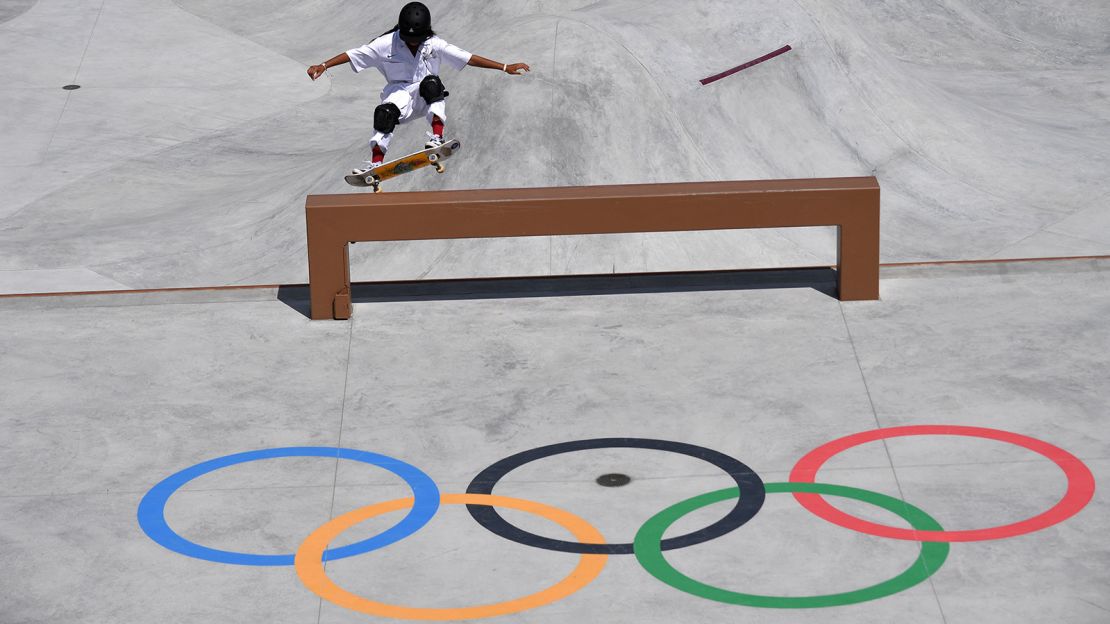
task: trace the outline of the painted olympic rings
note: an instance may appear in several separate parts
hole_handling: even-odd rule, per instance
[[[298,577],[315,594],[340,606],[365,613],[401,619],[473,619],[519,612],[560,600],[585,586],[600,574],[608,554],[633,554],[649,574],[674,588],[701,598],[732,604],[769,608],[805,608],[837,606],[877,599],[910,588],[931,576],[946,561],[951,542],[996,539],[1028,533],[1060,522],[1076,514],[1092,499],[1095,485],[1091,471],[1076,457],[1053,445],[1015,433],[975,427],[923,425],[866,431],[834,440],[806,454],[793,468],[789,482],[765,484],[747,465],[722,453],[686,443],[638,438],[607,438],[565,442],[518,453],[488,466],[471,481],[465,494],[440,494],[437,486],[425,473],[400,460],[370,452],[339,448],[297,447],[252,451],[209,460],[164,478],[143,497],[137,512],[140,527],[155,542],[180,554],[216,562],[265,566],[294,565]],[[961,435],[1008,442],[1033,451],[1053,461],[1068,477],[1067,491],[1059,502],[1039,516],[1001,527],[963,531],[946,531],[924,511],[891,496],[840,485],[813,483],[818,471],[830,457],[857,445],[894,436]],[[377,465],[403,478],[412,490],[413,497],[373,504],[342,515],[311,532],[293,555],[258,555],[212,549],[188,541],[168,527],[164,509],[171,495],[195,478],[227,466],[276,457],[334,457]],[[709,541],[741,526],[758,514],[767,493],[790,493],[807,510],[842,527],[877,536],[922,542],[916,562],[894,578],[865,588],[837,594],[790,597],[747,594],[711,586],[678,572],[665,558],[664,551]],[[339,587],[324,573],[324,562],[371,551],[399,541],[425,526],[442,505],[464,505],[480,525],[503,537],[526,545],[579,554],[579,564],[569,576],[543,591],[501,603],[446,609],[400,606],[363,598]],[[493,495],[493,487],[509,472],[531,461],[573,451],[604,448],[636,448],[674,452],[707,461],[730,475],[738,486],[707,493],[668,507],[642,525],[631,544],[610,544],[585,520],[565,511],[532,501]],[[525,532],[506,522],[491,506],[508,507],[543,517],[569,530],[577,541],[558,541]],[[839,496],[869,503],[899,515],[914,528],[902,529],[868,522],[832,508],[822,496]],[[369,539],[328,551],[328,544],[348,529],[375,516],[412,507],[407,515],[391,528]],[[686,535],[663,540],[664,533],[684,516],[709,505],[734,499],[738,502],[720,521]]]
[[[739,493],[736,488],[728,488],[691,498],[666,509],[647,521],[637,533],[635,541],[635,555],[642,566],[656,578],[673,587],[696,596],[724,603],[769,608],[811,608],[840,606],[873,600],[894,594],[914,586],[930,577],[946,560],[949,550],[948,543],[922,542],[920,556],[904,571],[896,577],[866,588],[837,594],[801,597],[767,596],[735,592],[711,586],[684,575],[666,561],[659,546],[660,540],[666,529],[682,517],[705,506],[736,497]],[[881,494],[851,487],[818,483],[786,483],[766,483],[767,493],[796,492],[812,492],[849,498],[870,503],[894,513],[908,521],[915,530],[941,530],[940,525],[923,511],[903,501]]]
[[[309,535],[297,551],[295,569],[302,582],[318,596],[340,606],[366,614],[397,619],[426,620],[459,620],[492,617],[519,612],[554,602],[572,594],[593,581],[603,569],[607,559],[607,555],[583,554],[577,567],[560,582],[540,592],[505,602],[462,608],[419,608],[400,606],[372,601],[343,590],[327,577],[321,556],[328,543],[350,527],[374,517],[411,506],[414,499],[406,498],[366,506],[333,519]],[[579,517],[559,509],[531,501],[494,495],[469,493],[465,494],[443,494],[441,500],[443,505],[496,505],[516,509],[546,518],[562,526],[583,543],[601,543],[605,540],[598,530]]]
[[[165,507],[171,495],[187,483],[205,474],[229,466],[264,459],[288,457],[332,457],[352,460],[379,466],[401,477],[412,489],[416,502],[409,514],[393,527],[374,537],[324,553],[328,560],[340,559],[371,551],[389,545],[419,530],[435,515],[439,504],[439,489],[429,476],[409,464],[393,458],[365,451],[341,448],[315,447],[286,447],[238,453],[206,461],[173,474],[157,484],[144,496],[139,505],[137,514],[140,527],[152,540],[170,550],[195,558],[216,562],[240,565],[271,566],[294,565],[294,555],[266,555],[232,552],[205,547],[185,539],[170,528],[165,518]]]
[[[479,473],[466,489],[468,493],[491,494],[498,481],[511,471],[525,464],[554,455],[589,449],[614,448],[633,448],[659,450],[681,454],[703,460],[719,468],[735,480],[741,494],[732,510],[720,520],[695,532],[663,540],[662,549],[667,550],[689,546],[713,539],[736,529],[755,516],[763,504],[765,496],[763,482],[750,468],[738,460],[717,451],[694,445],[670,441],[639,438],[601,438],[554,444],[522,452],[496,462]],[[475,520],[493,533],[522,544],[550,550],[573,553],[614,554],[633,554],[633,543],[593,544],[564,541],[539,536],[520,529],[507,522],[491,506],[469,505],[468,509]]]
[[[790,475],[791,482],[813,482],[817,472],[828,459],[845,450],[867,442],[901,436],[952,435],[982,438],[1011,443],[1040,454],[1054,462],[1066,475],[1068,484],[1065,494],[1052,508],[1032,518],[1002,526],[982,529],[953,531],[921,531],[887,526],[856,518],[833,507],[816,494],[798,493],[794,495],[801,505],[816,515],[837,525],[871,535],[896,539],[956,542],[981,541],[1018,536],[1045,528],[1069,518],[1084,508],[1094,495],[1095,485],[1093,474],[1081,460],[1064,450],[1040,440],[1014,433],[995,429],[961,426],[919,425],[870,430],[840,438],[815,449],[798,461]]]

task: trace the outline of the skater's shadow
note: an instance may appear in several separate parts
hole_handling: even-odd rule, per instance
[[[810,288],[833,298],[837,297],[837,275],[834,269],[826,267],[785,269],[632,274],[611,274],[576,276],[530,277],[374,282],[352,283],[352,303],[404,302],[408,301],[490,299],[616,295],[622,294],[796,288]],[[303,285],[279,287],[278,298],[305,316],[310,317],[309,289]]]

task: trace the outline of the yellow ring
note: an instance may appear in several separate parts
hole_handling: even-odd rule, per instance
[[[327,577],[322,557],[330,542],[352,526],[382,514],[411,507],[414,499],[410,497],[366,506],[337,517],[317,529],[305,539],[296,552],[294,565],[297,574],[306,587],[321,598],[339,606],[366,614],[397,619],[420,620],[458,620],[484,618],[510,614],[549,604],[571,595],[591,582],[601,573],[608,555],[582,554],[576,568],[557,584],[539,592],[509,601],[463,608],[415,608],[372,601],[344,590]],[[491,505],[515,509],[543,517],[564,527],[583,543],[606,543],[599,531],[584,520],[566,511],[531,501],[489,494],[441,494],[441,504],[468,504]]]

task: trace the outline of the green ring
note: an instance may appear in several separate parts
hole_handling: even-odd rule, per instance
[[[866,588],[843,593],[798,597],[767,596],[735,592],[708,585],[684,575],[667,562],[661,551],[660,544],[666,530],[676,521],[687,514],[711,504],[736,498],[740,495],[737,487],[720,490],[694,497],[665,509],[648,520],[638,531],[634,540],[634,554],[642,566],[651,574],[668,585],[690,594],[719,602],[765,608],[815,608],[848,605],[885,597],[907,589],[925,580],[943,564],[949,552],[949,544],[944,542],[922,542],[920,554],[910,567],[894,578]],[[873,504],[896,514],[908,521],[915,530],[938,531],[943,529],[938,522],[923,511],[903,501],[878,493],[845,486],[817,483],[778,482],[765,484],[767,493],[803,492],[845,497]]]

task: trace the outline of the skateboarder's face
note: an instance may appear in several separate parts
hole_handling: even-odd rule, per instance
[[[401,38],[411,49],[417,47],[425,41],[427,37],[420,35],[412,36],[414,35],[402,35]]]

